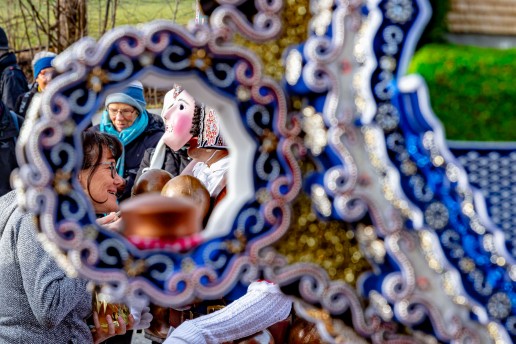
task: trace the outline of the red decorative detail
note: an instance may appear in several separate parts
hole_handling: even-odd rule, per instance
[[[201,236],[197,234],[188,237],[176,238],[144,238],[137,236],[131,236],[127,239],[135,246],[139,249],[143,250],[148,249],[165,249],[170,250],[174,252],[184,252],[194,248],[200,244],[203,240]]]
[[[430,287],[430,283],[428,279],[429,278],[423,277],[417,277],[416,282],[417,285],[420,289],[424,291],[429,289]]]
[[[217,120],[214,110],[210,108],[206,108],[207,113],[205,114],[205,118],[203,132],[203,137],[204,139],[203,146],[213,146],[217,143],[217,139],[219,135],[219,128]]]
[[[345,74],[349,74],[351,72],[352,68],[351,64],[349,60],[346,59],[341,62],[341,69],[344,75]]]

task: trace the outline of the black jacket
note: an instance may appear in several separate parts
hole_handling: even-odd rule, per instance
[[[15,109],[14,111],[19,115],[25,118],[27,110],[35,94],[38,93],[38,85],[35,81],[31,87],[29,91],[24,93],[19,96],[16,102]]]
[[[154,148],[164,133],[164,125],[162,121],[159,117],[149,113],[149,122],[144,132],[138,137],[126,146],[125,147],[125,166],[123,178],[126,180],[126,186],[123,193],[119,197],[119,202],[130,197],[132,188],[138,171],[146,150],[150,148]],[[100,131],[100,125],[96,125],[88,130]]]
[[[6,53],[0,57],[0,100],[11,110],[15,111],[15,105],[17,100],[20,95],[28,91],[28,86],[26,78],[23,72],[17,64],[14,53]]]
[[[171,173],[173,177],[178,176],[191,161],[187,154],[186,149],[182,149],[176,152],[172,151],[167,145],[166,150],[164,163],[161,169]],[[156,147],[152,147],[154,148],[147,149],[143,158],[140,165],[136,178],[137,181],[142,174],[144,169],[150,167],[150,162],[154,153]]]
[[[15,153],[15,147],[16,141],[19,135],[19,129],[23,122],[23,118],[12,112],[0,101],[0,196],[1,196],[11,191],[10,178],[11,173],[18,165]],[[15,120],[14,116],[16,116],[17,124],[13,121]]]

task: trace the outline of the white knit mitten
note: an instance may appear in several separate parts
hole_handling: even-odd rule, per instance
[[[290,298],[281,293],[278,286],[267,282],[254,282],[250,285],[246,294],[226,307],[213,313],[183,323],[167,338],[164,344],[188,343],[191,344],[215,344],[238,339],[254,334],[288,317],[292,304]]]

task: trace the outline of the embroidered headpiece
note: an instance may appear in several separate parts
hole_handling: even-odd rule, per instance
[[[200,114],[200,125],[198,137],[198,147],[201,148],[219,148],[217,149],[227,148],[226,144],[220,132],[220,127],[219,116],[215,112],[214,108],[207,107],[202,104]]]

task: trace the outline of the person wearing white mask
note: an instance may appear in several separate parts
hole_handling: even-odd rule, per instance
[[[171,157],[170,151],[180,154],[182,150],[186,145],[188,156],[192,161],[182,170],[181,174],[189,174],[199,179],[209,191],[211,198],[216,199],[224,191],[226,184],[226,174],[229,167],[229,153],[220,132],[219,118],[213,109],[203,104],[197,103],[193,97],[179,85],[175,85],[166,95],[161,115],[165,125],[165,132],[153,153],[149,163],[142,163],[138,176],[148,169],[164,169],[174,175],[178,173],[177,163],[172,172],[167,166],[168,162],[177,158]]]
[[[230,155],[220,132],[219,118],[213,109],[195,101],[194,97],[180,86],[176,84],[166,95],[161,116],[165,124],[165,133],[158,144],[150,162],[150,169],[162,169],[167,159],[167,147],[173,151],[180,151],[186,144],[188,154],[192,161],[181,174],[190,174],[200,180],[208,190],[215,206],[224,197],[226,190],[226,175],[229,168]],[[165,344],[206,344],[227,342],[260,333],[270,336],[266,328],[288,317],[292,306],[292,300],[283,294],[277,285],[264,281],[252,282],[246,294],[218,311],[183,322],[176,328],[172,327],[166,340]],[[181,310],[170,310],[171,314],[182,314]]]

